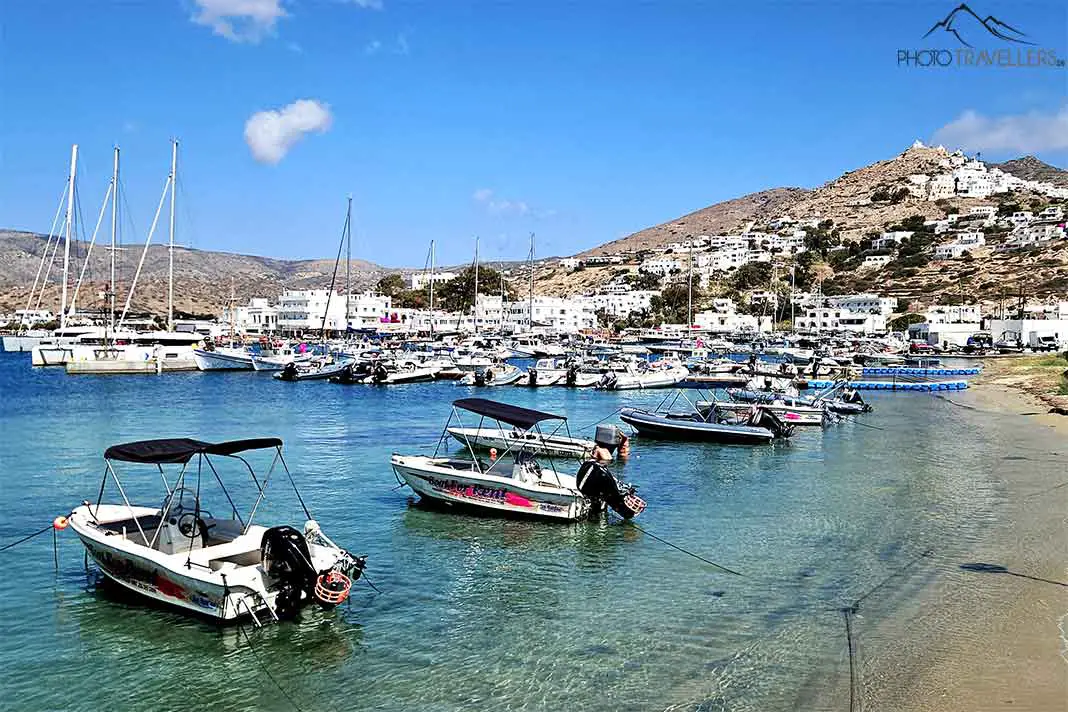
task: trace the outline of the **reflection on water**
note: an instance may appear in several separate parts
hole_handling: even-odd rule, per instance
[[[0,618],[8,622],[0,649],[0,697],[11,710],[180,708],[194,701],[204,709],[279,710],[292,708],[263,672],[263,665],[305,709],[328,705],[389,710],[601,710],[665,708],[743,710],[838,709],[850,683],[841,610],[886,580],[860,609],[866,620],[888,619],[899,605],[921,596],[939,569],[925,561],[901,570],[927,548],[961,563],[999,517],[1007,483],[1018,471],[1057,470],[1056,462],[1006,459],[1021,452],[1049,450],[1019,419],[997,418],[921,395],[873,394],[875,412],[861,420],[882,430],[847,421],[825,431],[801,430],[790,442],[764,447],[723,447],[635,440],[631,460],[613,466],[650,504],[638,523],[653,534],[744,574],[730,577],[613,519],[575,524],[545,524],[430,510],[409,504],[410,490],[395,488],[389,454],[434,448],[453,400],[472,392],[445,382],[390,388],[338,388],[326,383],[282,384],[255,374],[177,374],[160,377],[72,378],[54,370],[30,370],[20,355],[0,355],[0,502],[0,541],[11,541],[96,493],[106,445],[147,437],[190,436],[211,439],[277,434],[286,441],[286,457],[308,505],[327,533],[347,549],[369,555],[367,575],[382,592],[358,582],[348,605],[332,612],[308,610],[299,623],[249,631],[255,656],[242,633],[141,604],[86,580],[80,546],[69,532],[60,536],[61,571],[52,574],[51,543],[41,536],[14,551],[0,580]],[[499,388],[488,396],[568,415],[575,429],[596,421],[625,403],[656,404],[663,394]],[[302,523],[284,477],[276,477],[259,521]],[[139,495],[158,502],[158,477],[129,484]],[[255,490],[235,483],[237,506],[246,506]]]

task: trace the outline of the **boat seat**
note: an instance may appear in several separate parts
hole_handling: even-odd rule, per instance
[[[228,563],[239,565],[251,565],[242,562],[251,560],[253,554],[255,559],[252,563],[258,563],[260,559],[260,541],[258,537],[246,535],[229,542],[193,550],[189,555],[190,561],[203,566],[208,566],[216,570],[224,568],[223,564]]]

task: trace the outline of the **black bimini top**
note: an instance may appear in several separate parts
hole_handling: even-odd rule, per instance
[[[566,420],[565,416],[556,415],[509,404],[497,402],[480,398],[464,398],[452,402],[455,407],[480,415],[492,418],[501,422],[525,429],[529,429],[539,422],[547,420]]]
[[[248,450],[281,447],[283,443],[279,438],[260,438],[237,440],[218,443],[210,443],[188,438],[174,438],[139,441],[110,446],[104,453],[104,459],[129,462],[157,464],[186,463],[197,454],[211,454],[227,456]]]

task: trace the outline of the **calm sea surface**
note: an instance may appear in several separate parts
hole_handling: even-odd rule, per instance
[[[921,596],[935,572],[915,559],[925,549],[964,557],[996,519],[1003,481],[1016,468],[1059,467],[1013,456],[1044,445],[1021,418],[991,416],[922,394],[872,394],[875,413],[823,430],[803,430],[787,444],[748,448],[635,440],[631,459],[614,470],[637,485],[650,506],[637,522],[652,533],[745,575],[729,576],[615,520],[571,525],[511,521],[429,511],[411,506],[408,489],[395,489],[390,453],[431,452],[455,399],[475,392],[448,382],[382,387],[280,382],[252,372],[153,376],[69,377],[60,369],[31,369],[26,354],[0,354],[0,545],[41,528],[85,499],[95,499],[103,469],[102,452],[109,444],[152,437],[192,436],[208,440],[270,435],[284,438],[288,463],[312,512],[335,542],[368,558],[368,574],[382,594],[359,582],[349,605],[330,613],[309,609],[299,623],[249,630],[252,648],[238,628],[219,629],[118,595],[84,570],[82,545],[69,529],[59,535],[59,573],[54,572],[49,534],[0,555],[0,706],[7,710],[294,709],[264,672],[265,667],[302,709],[451,710],[745,710],[838,709],[849,688],[849,665],[841,609],[891,576],[864,604],[863,615],[889,620],[900,601]],[[567,415],[576,430],[627,404],[656,404],[664,395],[502,387],[477,394]],[[302,525],[304,516],[281,477],[257,522]],[[128,466],[122,469],[130,498],[154,504],[163,498],[157,473]],[[239,509],[252,503],[252,489],[240,470],[228,469]]]

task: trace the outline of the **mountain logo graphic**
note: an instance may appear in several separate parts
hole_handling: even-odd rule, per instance
[[[974,38],[976,34],[982,37],[981,28],[996,38],[1009,42],[1031,45],[1035,44],[1026,39],[1026,34],[999,20],[991,14],[982,19],[966,4],[962,3],[954,9],[943,19],[933,25],[924,36],[925,38],[940,29],[951,34],[963,45],[967,47],[973,47],[961,34]]]

